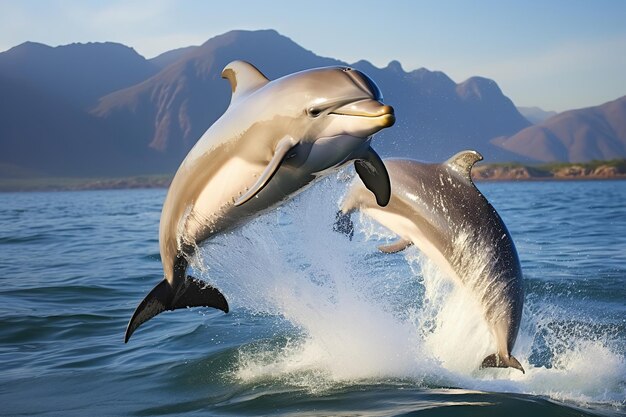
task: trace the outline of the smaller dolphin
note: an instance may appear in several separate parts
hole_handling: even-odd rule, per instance
[[[514,243],[504,223],[494,208],[473,184],[470,173],[473,165],[484,158],[476,151],[463,151],[441,164],[428,164],[411,160],[395,159],[384,159],[391,181],[392,193],[389,204],[385,207],[379,207],[361,184],[355,181],[345,196],[334,228],[351,236],[353,232],[353,226],[348,216],[353,211],[360,210],[401,237],[393,244],[378,247],[382,252],[391,253],[400,251],[414,244],[444,271],[458,283],[471,290],[483,307],[484,316],[496,341],[497,352],[486,357],[480,367],[511,367],[524,372],[522,365],[511,353],[519,330],[523,305],[522,271]]]
[[[332,67],[311,69],[270,80],[251,64],[243,61],[233,61],[225,67],[221,76],[230,82],[232,97],[228,109],[203,135],[185,158],[174,177],[166,197],[160,219],[159,240],[164,279],[152,289],[136,309],[128,324],[125,335],[125,343],[140,325],[163,311],[198,306],[212,307],[228,312],[228,302],[220,291],[186,274],[189,260],[202,242],[238,226],[300,192],[315,180],[352,161],[359,175],[381,206],[388,203],[390,196],[390,185],[386,170],[380,158],[370,146],[372,135],[396,122],[393,108],[382,103],[382,94],[374,82],[362,72],[348,67]]]

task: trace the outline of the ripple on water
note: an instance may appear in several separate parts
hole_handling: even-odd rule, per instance
[[[0,194],[0,274],[3,284],[0,293],[0,401],[7,415],[152,415],[175,414],[246,415],[520,415],[617,415],[625,413],[626,335],[624,309],[626,269],[626,182],[479,184],[503,218],[516,242],[526,279],[526,307],[514,355],[523,361],[527,374],[504,370],[476,371],[475,366],[489,349],[488,330],[480,326],[470,304],[425,262],[411,258],[417,251],[383,257],[374,247],[390,235],[383,230],[360,230],[351,243],[330,231],[342,189],[326,180],[278,211],[271,212],[241,230],[222,236],[204,247],[194,273],[223,290],[233,309],[228,315],[209,309],[167,312],[142,326],[127,345],[122,342],[126,324],[136,305],[163,276],[158,251],[158,221],[165,190],[104,191],[100,192]]]

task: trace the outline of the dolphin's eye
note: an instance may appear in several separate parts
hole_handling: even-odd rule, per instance
[[[307,113],[310,117],[315,118],[319,116],[322,112],[323,111],[321,108],[313,107],[312,107],[307,109]]]
[[[345,67],[341,69],[343,70],[341,71],[348,72],[352,70],[353,69],[349,67]]]

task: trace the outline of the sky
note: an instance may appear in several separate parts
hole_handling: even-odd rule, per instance
[[[130,46],[147,58],[178,47],[201,44],[212,37],[234,29],[274,29],[318,55],[336,58],[350,63],[365,59],[382,68],[392,60],[398,60],[407,71],[423,67],[444,72],[457,83],[476,75],[494,79],[503,91],[517,106],[538,106],[546,110],[560,111],[597,105],[626,95],[626,0],[441,0],[437,1],[401,0],[389,1],[353,0],[270,0],[266,1],[214,0],[109,0],[0,0],[0,52],[27,41],[33,41],[55,46],[78,42],[114,41]]]

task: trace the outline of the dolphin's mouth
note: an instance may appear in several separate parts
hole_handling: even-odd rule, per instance
[[[394,124],[395,120],[395,116],[393,107],[383,104],[377,100],[369,99],[364,99],[345,105],[333,110],[330,114],[345,116],[362,117],[374,119],[378,119],[384,127],[388,127]]]

